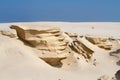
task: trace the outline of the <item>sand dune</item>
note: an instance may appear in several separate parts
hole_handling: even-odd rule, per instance
[[[71,22],[34,22],[26,23],[22,22],[24,23],[1,23],[0,26],[0,80],[54,80],[119,80],[120,60],[120,23],[109,23],[111,22],[105,23],[91,22],[85,23]]]

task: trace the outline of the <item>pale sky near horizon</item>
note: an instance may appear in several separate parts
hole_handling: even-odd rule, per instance
[[[88,22],[120,22],[120,0],[0,0],[0,22],[21,22],[38,21],[67,21]]]

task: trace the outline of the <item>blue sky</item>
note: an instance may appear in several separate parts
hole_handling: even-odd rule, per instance
[[[88,22],[119,22],[120,20],[120,0],[0,0],[0,22],[24,22],[35,21],[67,21]]]

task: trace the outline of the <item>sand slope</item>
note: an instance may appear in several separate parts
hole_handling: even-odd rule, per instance
[[[33,22],[29,23],[1,23],[0,26],[0,80],[52,80],[96,80],[102,76],[105,75],[109,76],[111,78],[115,76],[116,71],[120,70],[120,65],[119,61],[120,59],[119,54],[120,54],[118,50],[120,49],[120,23],[102,23],[95,22],[89,23],[79,23],[59,22]],[[40,33],[39,34],[39,38],[34,37],[37,35],[31,35],[33,36],[31,37],[23,38],[24,40],[18,39],[20,38],[17,34],[15,30],[11,29],[10,28],[11,25],[16,25],[22,27],[20,26],[24,26],[24,30],[28,29],[29,30],[44,30],[51,28],[56,27],[60,28],[60,34],[58,34],[66,39],[63,42],[59,43],[58,39],[62,39],[61,38],[55,37],[49,33],[49,34],[45,32],[44,35]],[[58,67],[51,66],[50,64],[46,63],[46,60],[53,63],[58,59],[61,58],[66,57],[65,59],[59,61],[62,63],[62,66],[58,68]],[[25,41],[23,40],[29,41],[27,40],[32,40],[38,41],[39,45],[30,46],[31,44],[23,42]],[[45,47],[41,47],[41,44],[39,42],[41,39],[47,41],[52,44],[46,44],[49,45]],[[41,48],[43,49],[44,48],[45,50],[50,49],[50,51],[46,52],[50,54],[42,54]],[[60,46],[58,45],[65,43],[65,41],[66,41],[70,42],[66,44],[68,45]],[[93,43],[89,40],[85,38],[88,37],[92,38]],[[68,46],[71,45],[77,50],[74,51],[73,49]],[[66,34],[63,32],[68,32],[72,34],[74,35],[70,35]],[[67,47],[68,49],[63,50],[62,47]],[[52,60],[51,60],[52,57],[57,58],[57,59]],[[57,47],[55,48],[59,50],[53,50],[55,49],[51,47]],[[34,34],[29,31],[28,30],[27,34],[29,33]],[[74,36],[77,34],[78,38]],[[53,35],[56,36],[56,33]],[[37,34],[38,37],[38,32]],[[44,37],[47,36],[49,37]],[[71,52],[70,54],[68,53]],[[60,54],[55,54],[58,53]],[[43,58],[45,59],[40,59]]]

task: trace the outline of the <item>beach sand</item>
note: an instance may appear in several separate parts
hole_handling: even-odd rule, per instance
[[[0,23],[0,80],[97,80],[104,77],[108,80],[115,80],[111,78],[113,78],[118,70],[120,70],[120,50],[119,52],[120,46],[120,22],[21,22],[17,23]],[[10,27],[11,25],[20,27],[23,32],[20,32],[15,29],[11,29]],[[74,35],[75,38],[71,37],[72,36],[67,34],[64,32],[70,33]],[[39,41],[45,40],[44,41],[46,46],[42,46],[42,42]],[[64,36],[65,40],[61,41],[62,42],[58,41]],[[72,46],[77,50],[71,49],[68,45]],[[65,47],[66,48],[65,50],[61,50]],[[43,54],[44,49],[46,54]],[[106,79],[100,79],[102,80],[106,80]],[[58,37],[59,34],[61,37]],[[76,34],[77,36],[76,38],[75,36]],[[78,51],[81,50],[82,52]],[[22,33],[27,33],[25,34]],[[22,36],[27,36],[25,37]],[[76,43],[73,42],[78,42]]]

